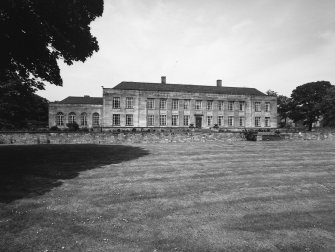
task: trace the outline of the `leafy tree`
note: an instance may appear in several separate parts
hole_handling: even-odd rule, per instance
[[[323,114],[323,126],[330,127],[335,127],[335,87],[333,86],[332,88],[328,89],[327,93],[323,99],[321,106]]]
[[[281,119],[282,120],[284,120],[284,122],[282,126],[285,126],[287,123],[287,119],[289,116],[289,115],[291,108],[290,102],[290,98],[287,97],[283,95],[278,95],[278,93],[272,90],[269,90],[265,92],[268,96],[272,96],[277,97],[277,112]]]
[[[278,97],[278,93],[272,90],[267,90],[266,93],[269,97],[270,96]]]
[[[332,86],[330,82],[326,81],[319,81],[315,82],[312,82],[304,84],[298,87],[292,91],[290,105],[292,109],[289,116],[296,122],[302,120],[303,120],[305,126],[306,124],[311,131],[313,123],[317,122],[323,114],[322,107],[323,98],[326,96]]]
[[[103,12],[103,0],[1,0],[0,7],[0,85],[3,86],[11,80],[18,81],[24,86],[30,86],[34,90],[43,89],[45,82],[61,86],[62,82],[58,65],[56,61],[60,59],[69,65],[76,61],[84,61],[99,49],[97,40],[90,32],[90,23],[97,17],[101,16]]]

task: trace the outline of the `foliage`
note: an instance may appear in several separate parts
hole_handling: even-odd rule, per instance
[[[56,125],[49,128],[51,129],[48,130],[53,131],[60,131],[60,130]]]
[[[291,99],[283,95],[278,95],[278,93],[272,90],[269,90],[265,92],[268,96],[272,96],[277,97],[277,112],[280,117],[281,120],[285,120],[284,121],[281,126],[286,126],[289,115],[292,108],[291,103]]]
[[[78,123],[74,122],[72,123],[67,123],[66,126],[68,127],[69,131],[78,131],[79,130],[79,126]]]
[[[190,123],[189,128],[195,128],[194,125],[195,124],[191,124]]]
[[[213,128],[215,129],[219,129],[219,128],[218,124],[214,124]]]
[[[76,61],[84,61],[99,49],[97,39],[91,35],[89,24],[97,17],[101,16],[103,12],[103,0],[51,0],[47,1],[37,0],[27,0],[23,1],[7,0],[2,0],[0,6],[0,42],[1,46],[0,69],[0,74],[1,86],[7,83],[11,80],[19,81],[24,86],[31,86],[34,90],[43,88],[45,82],[61,86],[62,82],[58,65],[57,60],[62,60],[69,65]]]
[[[309,130],[311,130],[313,123],[317,122],[323,114],[322,110],[322,106],[323,98],[327,95],[328,91],[332,86],[329,81],[319,81],[307,83],[298,87],[292,91],[290,103],[291,110],[289,114],[290,118],[291,118],[296,122],[302,120]]]
[[[243,136],[244,134],[245,139],[249,141],[256,141],[257,139],[257,131],[250,129],[244,129],[241,133]]]
[[[335,88],[333,85],[333,87],[329,89],[323,100],[321,104],[321,109],[323,113],[323,126],[328,127],[335,127]]]
[[[266,93],[269,97],[270,96],[278,97],[278,93],[272,90],[267,90]]]

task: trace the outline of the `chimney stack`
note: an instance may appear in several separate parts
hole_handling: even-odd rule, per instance
[[[222,80],[217,80],[217,87],[222,87]]]
[[[166,84],[166,76],[161,76],[161,82],[162,84]]]

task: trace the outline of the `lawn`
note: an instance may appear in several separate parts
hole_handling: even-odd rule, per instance
[[[306,141],[294,142],[284,141],[280,142],[186,143],[182,144],[147,144],[130,146],[72,145],[0,146],[0,251],[335,251],[335,141]]]

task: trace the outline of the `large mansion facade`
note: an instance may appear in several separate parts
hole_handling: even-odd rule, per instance
[[[60,128],[65,128],[67,123],[76,122],[83,128],[90,128],[99,127],[103,129],[131,127],[190,127],[191,123],[196,128],[210,128],[216,126],[223,128],[277,128],[277,102],[276,97],[268,96],[254,88],[222,87],[222,81],[218,80],[216,86],[185,85],[177,84],[166,84],[166,78],[162,77],[161,83],[127,82],[122,82],[113,88],[103,88],[103,97],[69,97],[59,102],[50,103],[49,110],[49,127],[56,126]]]

